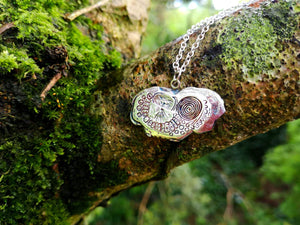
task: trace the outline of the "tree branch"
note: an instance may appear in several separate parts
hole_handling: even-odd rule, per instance
[[[287,3],[272,2],[268,7],[259,9],[256,3],[253,9],[246,9],[227,18],[221,22],[211,26],[205,37],[182,78],[183,84],[187,87],[204,87],[216,91],[225,100],[226,113],[217,121],[213,130],[203,134],[192,134],[186,139],[179,143],[173,143],[163,139],[147,137],[142,128],[131,123],[129,117],[133,97],[141,90],[154,86],[168,87],[173,75],[172,63],[180,47],[182,41],[181,37],[163,46],[152,54],[142,58],[126,67],[121,71],[110,74],[109,79],[99,81],[99,89],[95,94],[95,103],[91,106],[90,114],[100,116],[103,120],[101,127],[103,142],[99,155],[98,164],[116,162],[120,171],[127,176],[126,181],[114,186],[108,186],[102,190],[100,196],[94,207],[115,193],[137,184],[165,178],[171,169],[182,164],[201,157],[209,153],[223,149],[257,134],[266,132],[298,117],[300,113],[299,100],[299,77],[300,71],[299,44],[296,40],[300,40],[299,23],[299,14],[291,10]],[[194,42],[201,29],[191,36],[189,45]],[[256,13],[260,9],[261,17]]]

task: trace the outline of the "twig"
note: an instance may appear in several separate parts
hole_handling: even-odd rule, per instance
[[[227,188],[226,201],[227,202],[225,211],[223,215],[223,219],[226,221],[228,221],[232,219],[233,211],[234,211],[233,206],[233,198],[235,193],[235,189],[232,186],[228,178],[224,173],[220,173],[220,176],[223,181],[226,188]]]
[[[76,11],[70,14],[65,16],[66,19],[70,21],[72,21],[76,18],[81,15],[89,12],[106,4],[111,0],[103,0],[101,1],[100,1],[95,4],[82,9]]]
[[[1,34],[7,30],[13,27],[15,27],[15,24],[12,22],[5,24],[4,25],[0,27],[0,34]]]
[[[42,92],[40,96],[43,102],[48,92],[56,83],[62,76],[61,72],[60,72],[58,73],[53,77],[49,83]]]
[[[223,173],[221,173],[220,176],[224,183],[226,188],[227,188],[226,201],[227,203],[225,211],[223,215],[223,219],[226,221],[230,221],[232,219],[234,211],[234,207],[233,202],[234,198],[232,198],[236,195],[241,198],[246,209],[246,210],[251,211],[251,206],[247,200],[248,199],[244,198],[242,192],[237,189],[233,187],[228,177]]]
[[[143,216],[146,210],[146,206],[150,197],[150,196],[155,184],[155,182],[150,182],[147,187],[142,200],[139,207],[138,219],[138,223],[136,224],[141,225],[143,225]]]
[[[227,202],[225,211],[223,217],[225,221],[230,221],[232,218],[234,209],[233,208],[233,197],[235,193],[235,192],[233,188],[228,188],[227,191],[226,198],[226,202]]]

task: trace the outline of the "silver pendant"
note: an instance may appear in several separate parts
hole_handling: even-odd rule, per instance
[[[144,126],[145,131],[148,136],[152,136],[164,138],[174,141],[180,141],[189,135],[193,132],[198,133],[209,131],[213,128],[214,121],[220,117],[225,111],[224,103],[221,97],[215,92],[209,89],[190,87],[184,89],[180,91],[162,87],[153,87],[144,90],[138,93],[133,100],[132,105],[132,110],[130,116],[132,122],[136,125],[140,125]]]

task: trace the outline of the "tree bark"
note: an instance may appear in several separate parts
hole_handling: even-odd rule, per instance
[[[269,6],[260,7],[260,3],[253,4],[250,8],[235,13],[212,25],[197,50],[181,79],[183,87],[191,87],[208,88],[218,93],[225,102],[226,113],[217,120],[212,131],[201,134],[192,134],[182,141],[177,143],[158,138],[147,137],[142,127],[133,125],[130,120],[131,101],[139,91],[154,86],[169,87],[174,73],[172,65],[182,42],[183,36],[161,47],[151,54],[138,59],[117,71],[113,71],[99,81],[90,106],[86,113],[90,116],[98,118],[102,122],[97,125],[101,132],[97,139],[101,140],[101,147],[92,160],[96,160],[95,171],[92,175],[89,169],[89,159],[77,156],[70,159],[72,151],[58,158],[52,168],[63,182],[56,198],[61,198],[67,206],[77,203],[88,204],[89,208],[85,211],[71,211],[70,224],[77,224],[90,211],[100,205],[104,205],[107,200],[121,191],[150,181],[164,179],[173,168],[208,154],[228,147],[255,135],[280,126],[300,116],[299,96],[300,52],[299,3],[295,0],[290,2],[280,1],[272,1]],[[121,39],[122,29],[118,30],[118,34],[109,32],[109,27],[118,25],[119,20],[111,20],[106,16],[110,14],[109,7],[90,15],[103,24],[108,37],[107,42],[111,42],[122,54],[125,61],[137,55],[140,49],[140,34],[144,29],[145,17],[134,8],[128,9],[131,14],[130,21],[124,21],[132,25],[126,36],[131,42]],[[87,179],[93,187],[82,189],[73,184],[83,182],[78,177]],[[190,36],[189,47],[194,42],[201,31],[201,28]],[[31,124],[32,130],[39,130],[40,126]],[[84,152],[89,152],[89,146],[84,146]],[[4,105],[3,109],[7,113],[10,109]],[[30,125],[24,124],[19,126],[26,128]],[[122,24],[123,30],[128,26]]]

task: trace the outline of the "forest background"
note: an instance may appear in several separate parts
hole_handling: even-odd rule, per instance
[[[96,208],[86,219],[83,223],[87,225],[114,225],[118,224],[127,225],[209,225],[221,224],[234,225],[238,224],[251,225],[293,225],[300,224],[300,120],[296,120],[274,130],[258,135],[227,149],[213,153],[184,165],[173,170],[170,177],[163,181],[153,182],[127,190],[110,200],[105,208],[101,207]],[[143,42],[142,55],[146,54],[182,35],[194,24],[209,16],[216,14],[222,8],[211,0],[204,1],[178,0],[152,0],[148,26]]]

